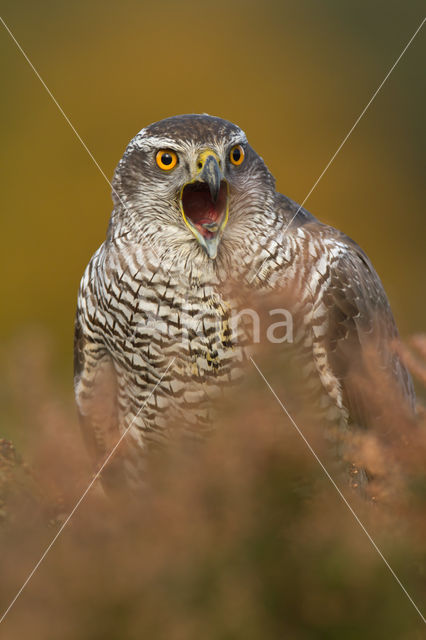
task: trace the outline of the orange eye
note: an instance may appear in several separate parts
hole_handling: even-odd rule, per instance
[[[163,170],[168,171],[174,168],[178,161],[178,156],[174,151],[170,150],[159,150],[156,155],[156,161],[158,166]]]
[[[244,159],[244,150],[242,146],[240,145],[236,145],[231,149],[229,157],[232,164],[237,165],[235,166],[241,165]]]

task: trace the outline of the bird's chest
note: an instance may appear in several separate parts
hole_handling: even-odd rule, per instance
[[[176,386],[194,389],[201,387],[210,394],[224,381],[228,382],[240,377],[241,365],[246,359],[245,349],[249,342],[249,337],[241,326],[236,329],[234,321],[236,306],[233,300],[227,299],[210,285],[188,288],[181,287],[178,282],[173,286],[169,283],[141,289],[132,301],[132,312],[122,327],[123,339],[120,343],[123,353],[123,362],[129,374],[140,375],[146,370],[166,364],[174,359],[173,368],[176,373]]]

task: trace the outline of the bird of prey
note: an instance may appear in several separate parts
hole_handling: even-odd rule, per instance
[[[101,463],[119,437],[126,431],[126,453],[120,465],[120,474],[131,483],[142,475],[145,452],[171,439],[170,423],[181,424],[187,433],[201,438],[214,427],[214,406],[223,392],[238,383],[248,360],[250,333],[231,324],[232,311],[238,307],[238,290],[249,290],[256,299],[270,293],[284,300],[291,290],[295,317],[294,344],[299,346],[308,386],[316,388],[325,419],[343,425],[368,423],[367,401],[348,373],[351,362],[359,362],[361,373],[369,338],[382,368],[389,373],[402,397],[412,406],[414,397],[410,377],[391,345],[398,333],[384,289],[369,259],[356,243],[339,231],[318,221],[315,217],[276,190],[274,178],[239,127],[223,119],[203,114],[171,117],[145,127],[131,140],[114,173],[112,194],[114,205],[105,241],[92,257],[81,280],[75,326],[75,393],[85,439],[97,463]]]

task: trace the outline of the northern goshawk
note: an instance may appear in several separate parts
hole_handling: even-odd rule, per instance
[[[251,148],[242,129],[226,120],[206,115],[184,115],[165,119],[141,130],[129,144],[115,171],[113,182],[113,209],[106,240],[91,258],[80,285],[75,330],[75,394],[86,441],[99,465],[122,433],[131,424],[126,440],[126,452],[122,459],[126,478],[136,480],[143,472],[143,452],[172,438],[171,424],[180,424],[186,433],[201,437],[214,426],[214,406],[221,394],[238,383],[250,353],[252,335],[246,325],[232,325],[231,314],[241,306],[238,293],[247,292],[260,301],[270,293],[284,301],[290,291],[295,322],[292,348],[299,346],[307,384],[320,390],[319,404],[325,419],[344,427],[350,423],[368,423],[368,407],[347,372],[352,361],[363,362],[370,337],[382,368],[389,373],[402,397],[412,406],[414,398],[410,376],[390,345],[398,333],[383,287],[368,258],[358,245],[342,233],[317,221],[312,215],[275,190],[275,180],[258,154]]]

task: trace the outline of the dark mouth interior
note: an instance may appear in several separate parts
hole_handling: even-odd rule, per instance
[[[221,183],[217,201],[213,203],[208,184],[201,182],[196,182],[185,186],[182,195],[182,204],[185,215],[188,221],[191,222],[204,237],[212,237],[218,230],[219,226],[222,221],[226,211],[227,195],[227,189],[226,184],[223,180]]]

